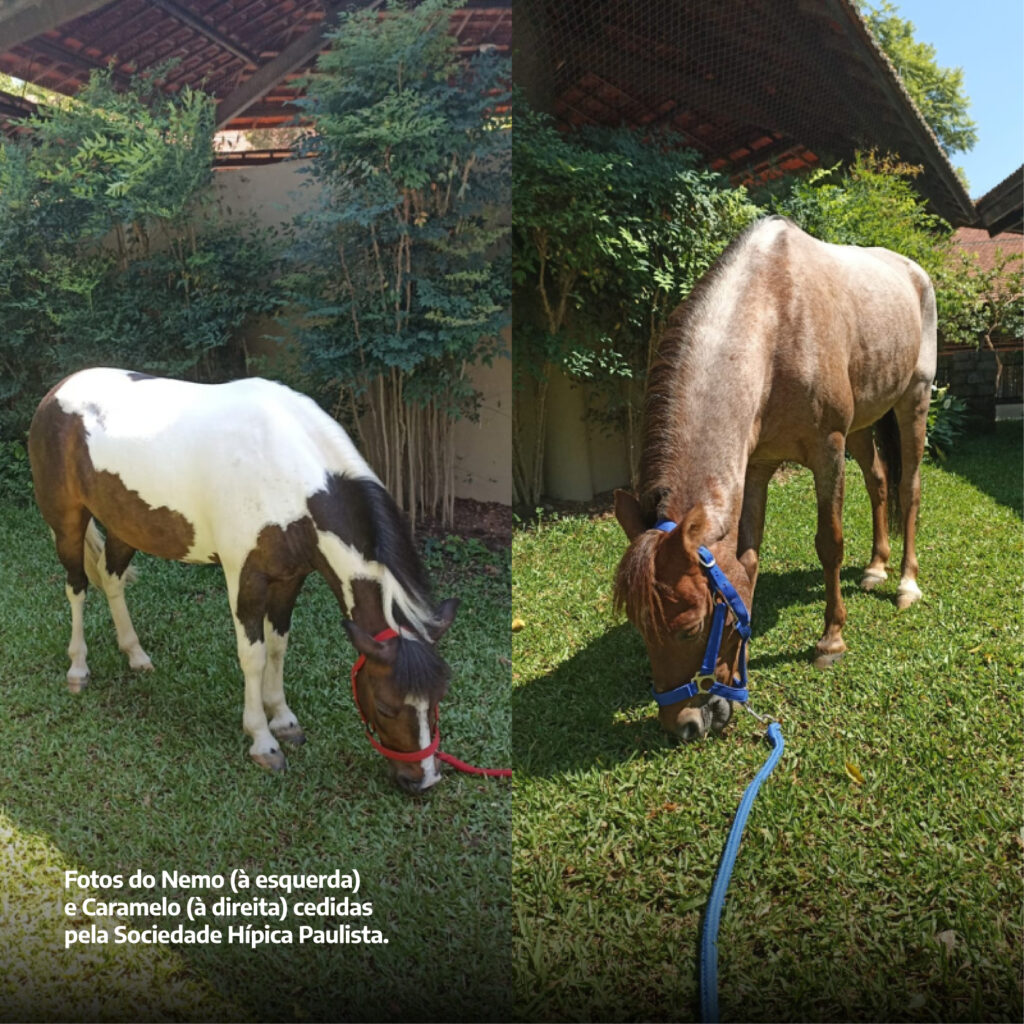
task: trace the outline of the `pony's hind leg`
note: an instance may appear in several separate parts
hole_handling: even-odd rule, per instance
[[[79,693],[88,684],[87,646],[84,633],[84,608],[88,582],[84,554],[86,530],[90,520],[89,512],[83,508],[69,509],[56,522],[50,521],[58,557],[66,572],[65,592],[69,602],[71,614],[71,636],[68,648],[68,655],[71,661],[67,674],[67,687],[73,693]]]
[[[116,633],[119,648],[127,657],[132,670],[152,670],[153,666],[149,657],[142,648],[132,623],[124,595],[129,576],[129,565],[136,550],[108,531],[105,541],[100,535],[95,522],[91,522],[86,533],[85,544],[86,569],[93,581],[104,591]]]
[[[904,545],[899,586],[897,592],[897,608],[902,611],[922,598],[922,593],[917,583],[918,565],[916,554],[916,528],[920,499],[920,465],[924,452],[930,396],[930,383],[906,393],[894,409],[899,427],[902,469],[899,491],[899,502],[904,538]]]
[[[269,719],[269,728],[279,741],[295,746],[305,743],[305,734],[296,717],[287,705],[284,692],[283,675],[284,660],[287,648],[292,612],[298,593],[304,581],[304,577],[274,583],[269,586],[264,631],[267,649],[267,658],[262,681],[262,698],[265,712]]]
[[[861,588],[869,592],[887,579],[887,565],[890,554],[887,513],[887,480],[885,468],[875,444],[872,429],[868,428],[849,434],[846,443],[847,449],[857,462],[862,472],[872,508],[873,542],[871,559],[860,582]]]

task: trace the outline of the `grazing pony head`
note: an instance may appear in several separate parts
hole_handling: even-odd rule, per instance
[[[653,518],[645,516],[637,499],[626,491],[615,491],[615,515],[631,543],[618,565],[614,591],[616,609],[624,610],[643,638],[651,663],[654,689],[662,694],[698,677],[711,629],[714,598],[697,554],[709,525],[702,505],[695,506],[670,533],[655,528]],[[697,695],[659,708],[659,719],[664,729],[685,742],[704,737],[709,731],[720,732],[730,721],[732,710],[729,700],[703,691],[714,680],[706,679]],[[728,686],[733,680],[740,654],[739,637],[730,623],[725,630],[714,678]],[[740,563],[721,544],[711,546],[717,560],[749,605],[748,578]]]
[[[431,621],[416,631],[402,624],[397,632],[389,629],[373,637],[351,620],[344,621],[346,632],[361,656],[353,671],[353,694],[373,745],[389,759],[393,780],[409,793],[422,793],[441,780],[434,751],[438,727],[438,704],[447,691],[451,673],[450,667],[436,652],[434,645],[453,623],[459,601],[450,598],[438,606]]]

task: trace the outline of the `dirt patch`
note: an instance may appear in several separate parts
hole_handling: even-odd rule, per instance
[[[466,538],[476,538],[493,550],[502,550],[510,547],[513,524],[513,512],[510,506],[495,502],[481,502],[470,499],[456,499],[454,507],[454,525],[445,527],[439,520],[429,516],[421,519],[417,526],[417,532],[424,536],[443,537],[453,534]]]
[[[539,505],[542,517],[554,514],[567,517],[584,517],[595,520],[605,519],[613,516],[614,490],[609,490],[597,494],[588,501],[569,501],[544,497]],[[537,510],[523,507],[514,510],[524,524],[531,525],[537,520]]]

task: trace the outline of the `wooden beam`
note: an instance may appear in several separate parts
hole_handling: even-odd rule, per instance
[[[159,8],[172,17],[191,28],[223,49],[237,57],[253,68],[259,68],[259,61],[253,54],[227,37],[218,30],[206,23],[172,0],[147,0],[151,4]]]
[[[26,41],[109,4],[112,0],[43,0],[39,2],[24,2],[14,1],[0,4],[0,52],[6,52]]]
[[[274,58],[262,66],[240,86],[218,103],[216,114],[216,127],[220,129],[263,97],[284,78],[306,64],[323,48],[325,36],[333,26],[340,11],[352,4],[343,4],[328,8],[322,21],[290,44]],[[372,0],[372,2],[359,5],[371,10],[380,7],[384,0]]]

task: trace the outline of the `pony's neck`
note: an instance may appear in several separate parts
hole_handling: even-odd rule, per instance
[[[344,612],[363,628],[376,632],[387,626],[398,631],[403,625],[422,635],[428,635],[432,618],[425,573],[404,519],[391,498],[375,478],[348,478],[335,476],[328,479],[326,488],[309,499],[309,506],[317,533],[317,552],[315,566],[327,580]]]
[[[722,369],[742,366],[741,342],[720,332],[709,329],[672,370],[662,370],[663,397],[649,415],[640,488],[642,500],[651,513],[680,522],[693,507],[702,506],[709,522],[705,542],[709,545],[736,534],[741,513],[747,462],[755,438],[759,396],[753,382],[722,374]]]

